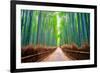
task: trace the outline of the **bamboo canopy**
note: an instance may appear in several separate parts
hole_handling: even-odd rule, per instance
[[[88,43],[89,45],[90,41],[90,14],[88,13],[69,12],[63,12],[47,11],[31,10],[21,10],[21,47],[26,46],[31,44],[36,45],[51,46],[51,47],[54,46],[60,46],[66,44],[73,44],[73,43],[79,46],[79,48],[82,44],[83,43]]]

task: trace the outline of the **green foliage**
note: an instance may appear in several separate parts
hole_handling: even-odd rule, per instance
[[[46,11],[29,10],[21,10],[21,45],[24,46],[31,44],[36,45],[53,46],[58,46],[66,44],[72,44],[74,43],[78,45],[79,46],[80,46],[85,42],[89,43],[90,39],[89,41],[90,33],[90,14],[88,13],[84,13],[68,12],[62,12]]]

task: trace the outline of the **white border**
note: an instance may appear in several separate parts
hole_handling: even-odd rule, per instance
[[[16,69],[29,68],[33,68],[46,67],[65,66],[79,65],[94,64],[94,10],[92,9],[76,8],[64,7],[58,7],[46,6],[42,6],[28,5],[16,5]],[[57,62],[42,62],[36,63],[38,62],[28,63],[21,63],[21,28],[20,30],[21,26],[21,20],[20,22],[21,18],[20,20],[21,9],[34,10],[44,10],[48,11],[46,10],[51,11],[57,11],[72,12],[81,12],[81,13],[83,12],[90,13],[90,32],[91,30],[90,35],[90,41],[91,39],[90,44],[90,49],[91,47],[90,54],[90,60],[81,60],[73,61],[69,61],[65,62],[67,61]]]

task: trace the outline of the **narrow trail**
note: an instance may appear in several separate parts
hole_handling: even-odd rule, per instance
[[[69,57],[65,56],[66,55],[62,52],[61,48],[58,47],[55,51],[56,52],[54,52],[50,55],[41,61],[66,61],[71,60]]]

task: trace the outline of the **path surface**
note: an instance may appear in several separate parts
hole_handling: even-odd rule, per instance
[[[41,61],[65,61],[68,60],[66,61],[71,60],[69,57],[65,56],[65,55],[60,48],[58,48],[54,51],[56,52],[54,52],[43,60]]]

